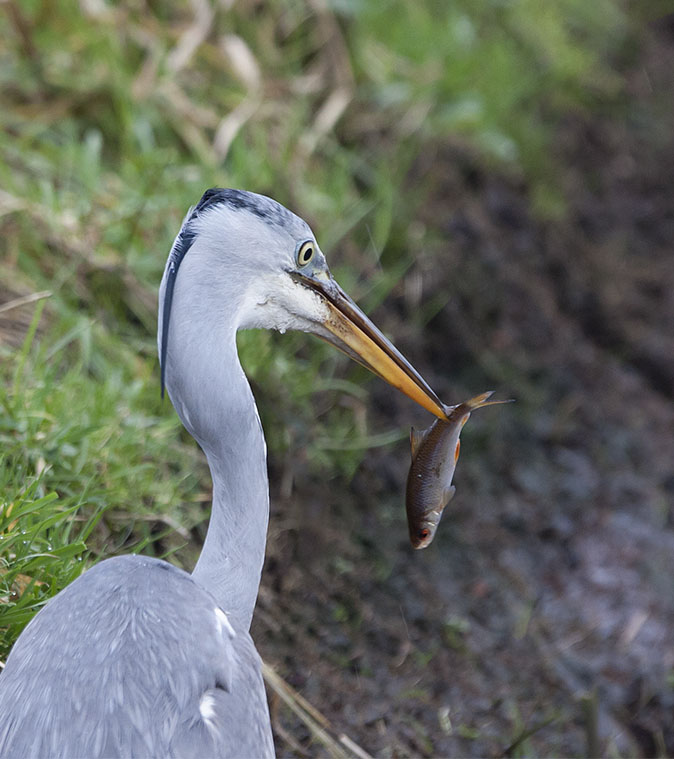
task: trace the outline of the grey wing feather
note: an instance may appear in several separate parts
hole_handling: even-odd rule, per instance
[[[208,756],[227,757],[233,759],[265,757],[275,756],[265,690],[260,667],[236,668],[231,690],[227,691],[217,688],[207,691],[201,700],[201,719],[182,726],[175,734],[171,743],[171,756],[179,757],[194,756]],[[259,657],[249,636],[237,636],[237,655],[248,661],[253,659],[259,663]],[[195,752],[195,746],[201,747]]]
[[[106,560],[84,574],[52,600],[28,625],[12,650],[0,678],[0,757],[175,757],[242,756],[241,746],[251,748],[250,756],[273,756],[269,718],[258,658],[247,630],[236,634],[210,594],[184,572],[166,563],[145,557],[129,556]],[[259,724],[263,725],[256,743],[251,742]],[[247,682],[256,686],[252,691],[243,689]]]

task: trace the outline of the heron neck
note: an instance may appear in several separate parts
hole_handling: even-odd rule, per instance
[[[249,629],[258,593],[264,558],[269,512],[269,497],[265,440],[252,392],[238,360],[235,337],[230,340],[224,347],[220,342],[217,359],[212,356],[192,374],[199,377],[198,390],[203,400],[200,408],[188,411],[188,429],[197,440],[206,454],[213,480],[213,501],[210,521],[203,549],[193,573],[194,578],[213,594],[222,608],[239,628]],[[204,394],[205,388],[215,388],[215,394],[209,397]]]

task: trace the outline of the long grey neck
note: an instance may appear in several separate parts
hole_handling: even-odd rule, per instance
[[[269,498],[265,440],[253,396],[238,359],[234,330],[214,341],[210,350],[196,350],[192,356],[189,346],[200,344],[199,334],[180,342],[187,347],[179,360],[180,365],[172,374],[169,389],[174,405],[187,429],[197,440],[206,454],[213,480],[213,503],[207,538],[192,576],[213,595],[237,628],[249,629],[258,592],[265,551],[269,511]]]

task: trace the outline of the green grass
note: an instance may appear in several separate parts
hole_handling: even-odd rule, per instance
[[[193,446],[180,444],[179,422],[161,407],[150,364],[137,361],[128,351],[125,363],[116,362],[113,354],[104,376],[93,377],[81,356],[87,351],[74,351],[68,342],[54,352],[46,340],[30,343],[30,335],[15,364],[2,362],[2,375],[8,386],[0,385],[0,581],[1,647],[3,654],[33,612],[56,590],[71,581],[83,568],[83,561],[125,550],[156,552],[160,537],[163,554],[186,542],[186,532],[175,534],[171,517],[164,521],[161,513],[169,509],[186,528],[203,519],[199,508],[180,505],[193,503],[200,490],[199,475],[204,473]],[[105,343],[96,325],[90,325],[93,335],[78,334],[78,340]]]
[[[529,0],[508,3],[364,1],[238,3],[229,11],[217,3],[200,28],[192,3],[79,3],[74,0],[8,0],[0,10],[0,252],[0,296],[51,290],[47,305],[33,304],[33,326],[22,345],[0,341],[0,659],[33,612],[92,561],[124,549],[163,554],[179,550],[203,519],[209,484],[203,460],[159,395],[155,341],[155,294],[168,249],[186,211],[210,185],[243,187],[271,194],[311,221],[340,281],[368,311],[385,300],[427,241],[423,233],[411,238],[406,229],[424,199],[424,189],[405,187],[410,165],[429,145],[444,141],[471,144],[484,158],[526,178],[542,212],[560,212],[553,141],[559,120],[614,94],[616,85],[607,61],[622,51],[626,25],[617,2],[568,0],[542,6]],[[304,447],[309,468],[335,470],[348,479],[368,446],[389,443],[400,434],[396,429],[372,433],[352,409],[363,406],[364,373],[321,344],[304,337],[248,333],[239,338],[244,364],[262,398],[261,410],[272,455]],[[188,51],[189,30],[197,32],[198,46]],[[189,550],[176,559],[189,563]]]

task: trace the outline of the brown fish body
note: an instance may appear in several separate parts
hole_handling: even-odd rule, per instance
[[[488,401],[493,392],[487,392],[457,405],[446,409],[447,419],[436,419],[426,431],[418,432],[412,428],[411,435],[412,461],[408,476],[406,490],[406,506],[410,539],[414,549],[426,548],[432,541],[444,509],[455,491],[452,481],[459,455],[461,430],[473,411],[484,406],[503,403],[508,401]]]

